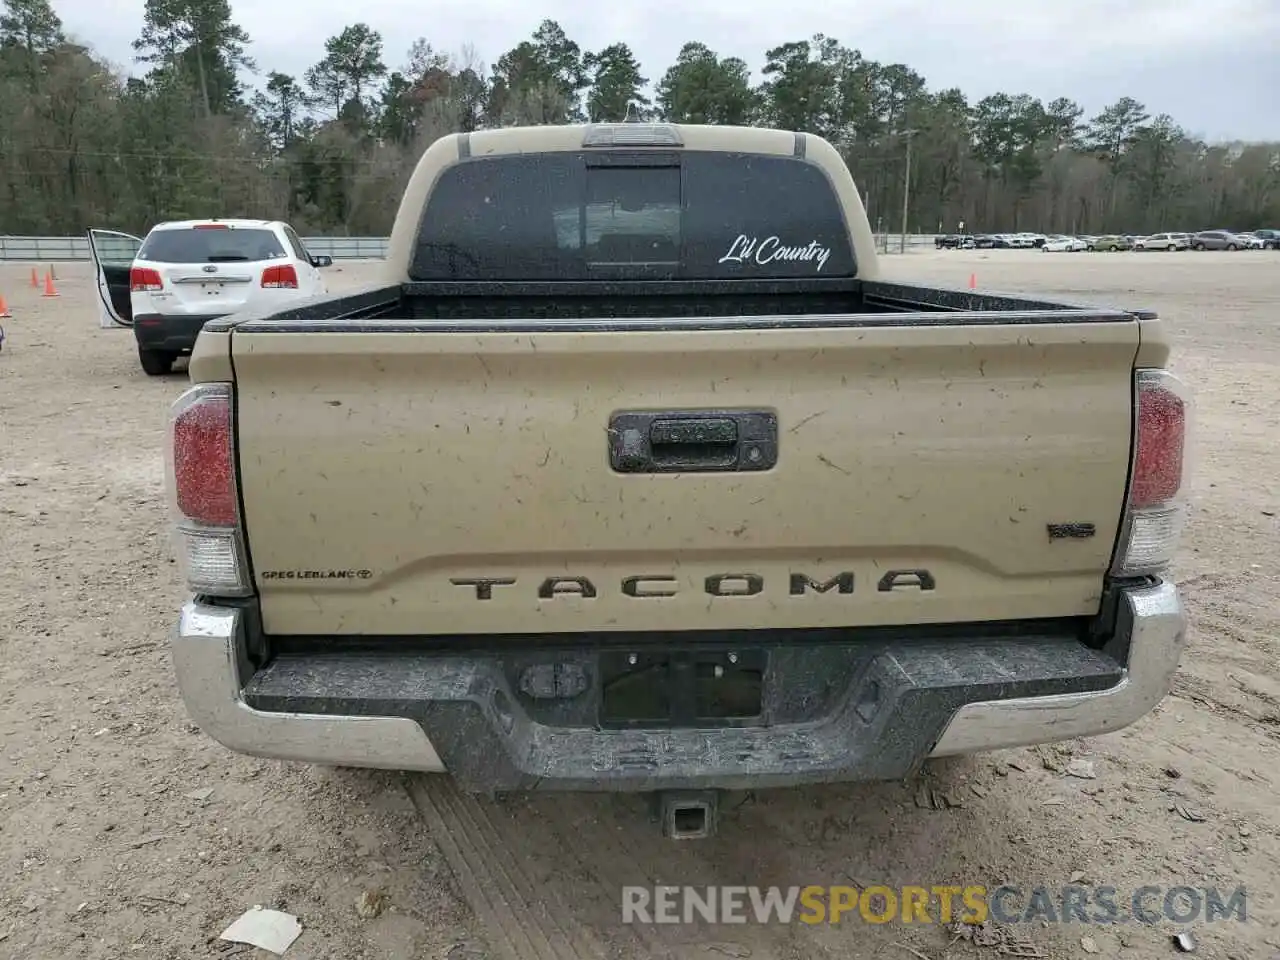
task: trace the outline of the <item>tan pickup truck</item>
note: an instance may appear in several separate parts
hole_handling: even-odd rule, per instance
[[[382,280],[354,293],[316,297],[288,310],[215,319],[201,333],[190,367],[193,385],[172,408],[170,484],[180,558],[191,593],[172,640],[178,683],[191,716],[213,739],[248,755],[451,774],[467,790],[568,789],[658,791],[671,836],[704,836],[714,828],[718,790],[910,776],[926,758],[1103,733],[1137,721],[1165,695],[1183,647],[1184,613],[1166,572],[1183,524],[1187,391],[1165,368],[1170,346],[1155,315],[883,281],[855,181],[824,139],[780,130],[630,123],[495,130],[443,137],[422,156],[399,208]]]

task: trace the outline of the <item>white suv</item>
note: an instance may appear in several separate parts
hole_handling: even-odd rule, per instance
[[[190,353],[204,322],[252,307],[281,308],[288,302],[328,292],[319,268],[332,265],[331,257],[311,255],[290,225],[277,221],[234,219],[160,223],[143,240],[113,231],[89,230],[89,239],[98,273],[98,286],[105,323],[133,327],[142,369],[151,376],[168,373],[177,357]]]
[[[1191,244],[1190,235],[1185,233],[1162,233],[1138,239],[1134,243],[1134,250],[1162,250],[1175,251],[1188,250]]]

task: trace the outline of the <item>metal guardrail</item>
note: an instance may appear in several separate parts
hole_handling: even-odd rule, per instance
[[[0,235],[0,261],[31,261],[40,262],[83,261],[91,259],[87,238],[82,236],[46,237]],[[327,255],[336,260],[381,259],[385,257],[388,241],[386,237],[328,237],[302,237],[309,251],[316,256]],[[899,234],[876,234],[876,249],[881,253],[901,253],[901,238]],[[933,248],[936,235],[930,234],[907,235],[907,250]]]
[[[316,256],[327,255],[336,260],[343,259],[381,259],[385,258],[389,237],[304,237],[303,241],[309,251]]]
[[[902,235],[898,233],[879,233],[874,235],[877,252],[883,254],[895,254],[904,252]],[[906,243],[906,251],[926,249],[935,249],[937,234],[908,234],[905,239]]]
[[[71,237],[0,236],[0,261],[82,261],[91,259],[87,237]],[[385,255],[388,242],[387,237],[307,237],[302,238],[309,251],[316,256],[327,255],[336,259],[382,259]]]

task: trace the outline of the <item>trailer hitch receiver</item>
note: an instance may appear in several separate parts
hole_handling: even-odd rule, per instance
[[[664,836],[677,840],[707,839],[715,834],[718,816],[718,793],[714,791],[666,791],[659,794],[659,812]]]

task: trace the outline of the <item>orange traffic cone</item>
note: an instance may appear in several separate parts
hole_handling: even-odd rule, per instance
[[[976,273],[971,273],[969,280],[969,290],[976,290],[977,286],[976,277]]]
[[[48,298],[54,298],[59,296],[54,284],[54,280],[52,272],[46,272],[43,297]]]
[[[40,285],[37,268],[33,267],[31,269],[30,282],[31,289],[38,289]]]
[[[0,296],[0,318],[11,318],[12,314],[9,312],[5,298],[1,293]]]

